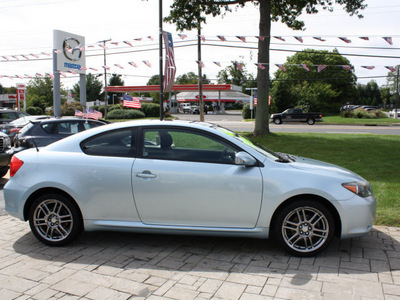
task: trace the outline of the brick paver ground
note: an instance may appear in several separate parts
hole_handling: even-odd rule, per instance
[[[400,228],[376,227],[368,236],[342,241],[335,240],[327,251],[315,258],[299,258],[289,256],[281,251],[272,240],[149,235],[102,232],[82,234],[77,242],[65,247],[51,248],[40,243],[31,235],[28,224],[8,216],[0,216],[0,299],[152,299],[341,299],[400,299]]]

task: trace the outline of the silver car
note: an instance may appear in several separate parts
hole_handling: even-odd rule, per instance
[[[305,158],[269,151],[226,129],[206,123],[171,121],[151,121],[147,120],[117,123],[98,127],[77,134],[40,149],[30,149],[16,154],[11,161],[10,179],[4,188],[6,208],[9,214],[29,222],[33,234],[42,242],[49,245],[64,245],[76,238],[82,230],[119,230],[148,233],[195,234],[265,238],[274,235],[282,246],[291,254],[301,256],[312,256],[326,248],[335,235],[341,238],[349,238],[363,235],[370,231],[374,222],[376,203],[370,184],[355,173],[337,166]]]

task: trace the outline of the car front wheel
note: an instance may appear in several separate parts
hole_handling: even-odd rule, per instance
[[[273,118],[273,122],[277,125],[281,124],[282,122],[283,121],[279,118],[275,118],[274,120]]]
[[[58,194],[47,194],[41,196],[35,200],[30,209],[29,220],[31,230],[37,239],[46,244],[52,246],[61,246],[67,244],[78,236],[82,229],[82,221],[79,212],[70,199]]]
[[[277,216],[274,233],[280,243],[286,251],[293,255],[306,257],[313,256],[324,250],[330,243],[334,235],[334,221],[331,212],[323,205],[318,202],[311,200],[301,200],[292,203],[285,207]]]

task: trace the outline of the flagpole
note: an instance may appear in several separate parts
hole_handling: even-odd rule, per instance
[[[164,103],[163,96],[163,47],[162,43],[163,23],[162,4],[162,0],[159,0],[159,71],[160,91],[160,120],[163,120],[164,115],[163,106],[163,101]]]

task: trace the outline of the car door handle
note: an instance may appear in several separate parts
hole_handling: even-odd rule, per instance
[[[136,173],[136,177],[143,178],[155,178],[158,176],[154,174],[153,174],[149,171],[144,171],[141,173]]]

